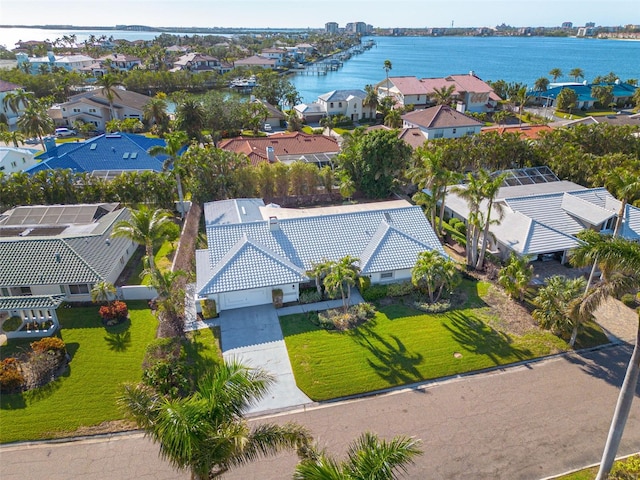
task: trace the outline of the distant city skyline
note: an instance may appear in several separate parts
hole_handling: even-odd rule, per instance
[[[1,0],[0,5],[0,23],[7,25],[61,25],[84,26],[146,25],[154,27],[173,27],[322,28],[328,22],[336,22],[343,28],[346,23],[361,21],[379,28],[398,28],[450,27],[452,23],[456,27],[492,27],[503,23],[514,26],[558,26],[567,21],[581,27],[587,22],[594,22],[598,25],[609,26],[640,24],[640,15],[637,0],[538,0],[534,1],[516,0],[370,0],[327,0],[320,2],[302,2],[298,0],[102,0],[66,0],[62,2],[47,0]]]

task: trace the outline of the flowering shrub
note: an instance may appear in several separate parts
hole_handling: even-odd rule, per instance
[[[120,301],[114,301],[107,305],[102,306],[99,310],[99,314],[105,324],[109,326],[114,325],[121,322],[127,318],[128,314],[128,310],[127,306],[124,302]]]
[[[14,358],[10,357],[3,360],[0,364],[0,392],[5,393],[11,393],[21,389],[25,382],[24,376],[22,374],[19,367],[19,362]]]
[[[37,353],[47,352],[50,351],[58,353],[59,352],[64,353],[66,350],[66,346],[63,340],[57,337],[46,337],[39,340],[35,341],[30,344],[33,351]]]

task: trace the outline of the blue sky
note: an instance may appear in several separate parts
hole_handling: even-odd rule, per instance
[[[297,27],[322,27],[327,21],[337,21],[342,27],[346,22],[363,21],[378,27],[426,27],[459,26],[493,26],[504,23],[516,26],[553,26],[569,20],[578,26],[590,21],[600,25],[640,24],[640,11],[637,0],[383,0],[179,0],[0,0],[0,24],[42,25],[50,24],[112,26],[119,24],[140,24],[154,26],[242,27],[269,27],[274,28]]]

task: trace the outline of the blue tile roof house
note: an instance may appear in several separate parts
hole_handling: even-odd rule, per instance
[[[576,109],[588,109],[593,108],[597,99],[591,95],[591,89],[595,86],[608,86],[612,88],[613,101],[621,107],[631,105],[634,93],[638,87],[630,84],[618,81],[618,82],[606,84],[565,84],[548,89],[542,92],[528,92],[532,102],[539,105],[545,105],[549,107],[555,106],[557,97],[562,90],[566,88],[572,89],[577,95]]]
[[[205,205],[205,221],[209,248],[196,251],[196,287],[198,297],[216,300],[218,311],[222,310],[271,303],[273,289],[283,289],[285,303],[298,300],[300,284],[310,281],[305,272],[315,263],[326,260],[337,260],[347,255],[358,257],[361,274],[369,276],[373,284],[409,280],[419,252],[434,250],[446,255],[434,231],[420,208],[405,201],[396,201],[368,204],[307,209],[288,209],[270,205],[266,207],[261,199],[234,199],[212,202]]]
[[[71,169],[75,174],[84,172],[97,174],[106,172],[119,173],[126,171],[162,171],[165,156],[153,157],[147,153],[148,149],[156,145],[165,146],[165,140],[156,138],[150,138],[140,135],[125,133],[112,133],[98,136],[83,142],[69,142],[60,144],[36,157],[41,162],[26,170],[27,173],[32,174],[42,170],[53,169]]]

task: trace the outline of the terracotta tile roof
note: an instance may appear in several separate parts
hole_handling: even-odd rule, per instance
[[[446,78],[455,82],[458,86],[460,91],[479,93],[488,93],[493,91],[491,87],[485,82],[476,76],[471,74],[467,74],[465,75],[452,75]]]
[[[390,77],[389,80],[403,95],[408,95],[427,94],[430,92],[427,88],[418,78],[411,76],[404,76],[400,77]],[[386,80],[382,81],[386,83]]]
[[[424,128],[440,128],[465,127],[483,125],[482,123],[455,110],[447,106],[441,105],[425,109],[413,111],[402,116],[402,119],[414,125]]]
[[[238,137],[221,141],[218,148],[247,155],[254,165],[268,160],[266,151],[268,147],[273,147],[275,156],[294,155],[300,155],[322,153],[337,153],[340,149],[338,143],[334,138],[322,135],[310,135],[299,132],[294,132],[290,133],[279,133],[264,137]]]
[[[508,126],[495,126],[485,127],[481,129],[481,133],[496,132],[502,135],[504,133],[517,133],[522,138],[526,138],[534,140],[539,138],[541,132],[553,130],[547,125],[525,125],[521,126],[517,125],[510,125]]]

